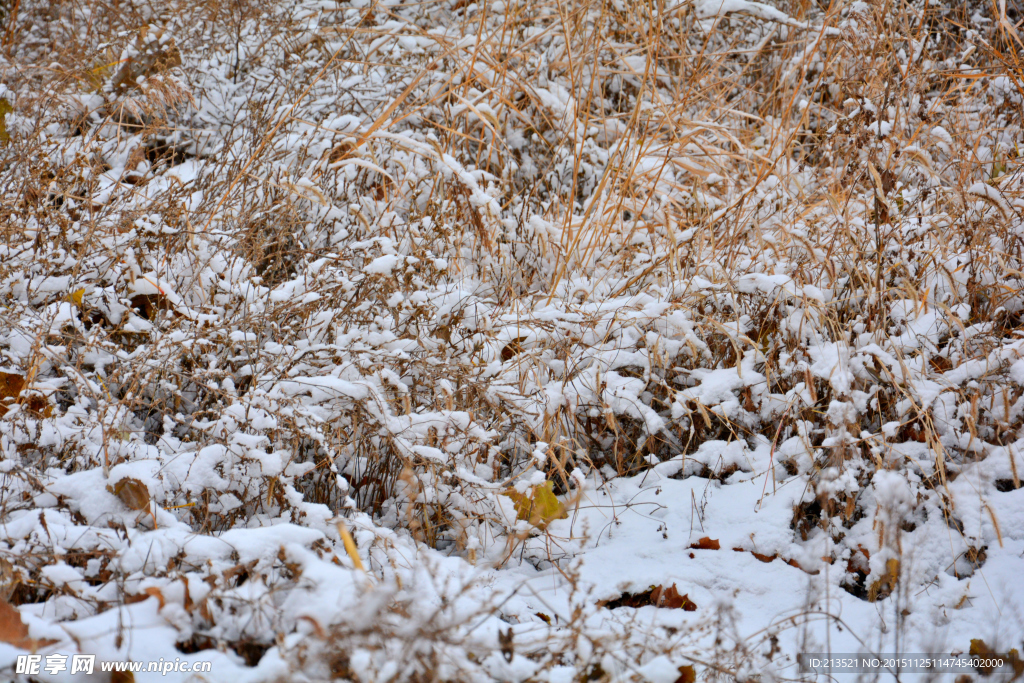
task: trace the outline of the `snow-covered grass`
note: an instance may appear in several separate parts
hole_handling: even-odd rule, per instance
[[[672,681],[797,679],[797,652],[1024,652],[1024,335],[1023,33],[1020,2],[735,0],[593,1],[210,0],[195,2],[1,0],[0,87],[0,608],[16,607],[0,627],[0,677],[26,651],[97,654],[101,660],[213,660],[212,681]]]

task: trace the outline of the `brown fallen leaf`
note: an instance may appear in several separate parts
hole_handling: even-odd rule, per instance
[[[5,600],[0,599],[0,642],[7,643],[17,648],[34,652],[40,648],[58,642],[55,640],[30,638],[28,626],[23,622],[19,611]]]
[[[690,665],[677,667],[680,674],[674,683],[696,683],[696,674],[694,666]]]
[[[161,610],[165,605],[165,599],[161,591],[156,587],[151,586],[144,589],[143,592],[146,596],[150,597],[154,597],[158,600]]]
[[[18,402],[25,406],[25,407],[32,416],[40,418],[47,418],[52,416],[53,412],[53,406],[51,406],[45,396],[36,391],[23,391],[21,396]]]
[[[0,601],[9,599],[18,585],[20,578],[16,572],[14,566],[9,561],[0,556]]]
[[[190,613],[193,611],[194,604],[189,591],[188,579],[185,575],[181,575],[180,578],[184,585],[184,609]]]
[[[0,417],[8,412],[10,406],[16,402],[25,385],[25,377],[19,374],[4,372],[0,372]]]
[[[511,662],[514,657],[513,632],[510,626],[507,631],[498,630],[498,638],[501,652],[506,662]]]
[[[769,563],[776,559],[777,559],[778,555],[776,554],[769,555],[763,554],[753,551],[746,551],[745,549],[738,547],[734,547],[733,550],[737,552],[750,552],[754,557],[760,561],[765,563]]]
[[[651,594],[651,603],[658,607],[674,609],[682,608],[685,611],[695,611],[697,608],[696,604],[688,598],[687,594],[679,595],[675,582],[670,587],[666,589],[661,586],[656,587]]]
[[[733,550],[737,552],[749,552],[757,559],[762,562],[769,563],[780,557],[776,554],[768,555],[759,553],[755,551],[748,551],[742,548],[734,547]],[[817,570],[808,570],[804,568],[794,559],[782,560],[791,566],[792,566],[811,575],[816,575],[820,572]]]
[[[121,500],[129,509],[136,510],[144,510],[149,508],[150,502],[150,495],[148,489],[145,484],[138,480],[133,478],[125,478],[120,480],[112,487],[108,485],[107,489]]]
[[[697,542],[690,545],[691,550],[692,549],[716,550],[720,549],[720,541],[709,537],[702,537]]]
[[[524,336],[520,336],[510,341],[501,351],[501,360],[506,361],[523,352],[524,348],[523,344],[528,338]]]
[[[30,640],[28,627],[22,622],[20,614],[15,608],[5,601],[0,602],[0,641],[25,649],[33,649],[28,646]]]
[[[637,608],[645,606],[653,606],[661,608],[677,609],[681,608],[685,611],[695,611],[698,607],[686,594],[680,595],[674,582],[670,587],[666,588],[662,586],[652,586],[647,591],[632,594],[626,593],[616,599],[598,602],[598,606],[603,606],[609,609],[615,609],[621,607],[628,607]]]
[[[804,568],[796,559],[790,559],[785,561],[786,563],[810,575],[815,575],[819,574],[819,570],[809,570]]]
[[[161,294],[137,294],[130,299],[131,306],[138,314],[142,318],[152,321],[156,319],[158,313],[162,311],[172,311],[173,307],[167,297]]]

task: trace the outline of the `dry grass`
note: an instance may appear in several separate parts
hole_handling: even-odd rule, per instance
[[[931,500],[958,527],[950,483],[964,466],[999,451],[1012,469],[999,486],[1020,487],[1013,444],[1024,425],[1016,363],[1022,309],[1020,126],[1024,88],[1019,16],[996,17],[989,2],[776,2],[782,20],[759,11],[707,17],[707,3],[381,3],[327,8],[310,24],[302,6],[249,3],[21,3],[12,6],[0,74],[13,110],[1,152],[0,369],[25,385],[4,395],[0,520],[37,508],[54,479],[100,469],[105,477],[142,477],[133,462],[161,463],[146,483],[154,512],[94,516],[69,492],[48,507],[80,526],[153,529],[161,512],[200,534],[358,511],[427,545],[477,562],[544,561],[529,543],[542,532],[504,514],[502,490],[539,472],[570,496],[575,468],[608,478],[633,474],[714,440],[772,444],[773,464],[807,480],[808,495],[794,514],[793,537],[829,533],[854,593],[875,601],[894,591],[904,520],[860,498],[879,469],[910,474],[921,506]],[[478,642],[460,662],[435,662],[439,643],[472,639],[447,613],[424,618],[411,636],[396,619],[409,609],[408,594],[384,602],[374,626],[322,625],[314,655],[294,652],[294,665],[333,669],[322,676],[352,677],[345,650],[415,651],[403,680],[459,679],[499,645]],[[2,541],[7,599],[17,606],[70,595],[39,573],[55,560],[48,542],[29,537]],[[624,643],[635,662],[652,655],[625,635],[586,648],[583,612],[549,654],[529,653],[542,666],[573,665],[590,681],[613,675],[602,661]],[[114,550],[96,544],[64,557],[93,587],[121,581]],[[755,378],[713,402],[693,394],[704,371],[731,368]],[[972,568],[983,561],[984,547],[961,526],[953,560]],[[871,561],[859,558],[856,524],[885,518]],[[220,642],[261,655],[271,644],[263,633],[240,631]],[[195,609],[191,648],[210,643],[216,615]],[[176,465],[218,446],[206,482]],[[205,571],[182,557],[148,573],[166,579]],[[732,472],[695,460],[685,472],[724,479]],[[82,614],[108,609],[110,600],[77,596]],[[854,471],[855,488],[833,485],[845,471]]]

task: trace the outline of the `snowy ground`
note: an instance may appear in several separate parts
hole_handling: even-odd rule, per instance
[[[990,3],[698,0],[638,3],[316,1],[76,4],[0,1],[7,30],[0,59],[0,680],[85,680],[67,671],[16,674],[17,656],[95,654],[99,662],[212,661],[212,673],[135,673],[138,681],[551,681],[827,680],[797,671],[796,653],[1001,654],[1024,651],[1024,255],[1022,8],[1011,0]],[[1016,662],[984,680],[1024,677]],[[957,673],[912,676],[963,682]]]

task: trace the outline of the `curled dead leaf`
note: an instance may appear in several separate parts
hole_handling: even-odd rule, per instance
[[[662,607],[672,609],[677,609],[681,608],[685,611],[694,611],[698,608],[695,603],[689,599],[687,594],[680,595],[675,582],[671,586],[666,589],[662,586],[656,587],[651,594],[651,603],[658,607]]]
[[[125,478],[120,480],[115,484],[112,487],[108,485],[107,489],[122,501],[130,510],[141,510],[148,509],[150,502],[150,496],[149,491],[145,484],[137,479],[131,478]]]
[[[148,587],[143,590],[144,594],[148,596],[157,598],[161,609],[165,606],[165,599],[161,591],[156,587]]]
[[[525,350],[523,344],[528,338],[524,336],[520,336],[510,341],[501,351],[501,358],[503,362],[511,359]]]
[[[173,307],[167,297],[161,294],[137,294],[130,299],[131,306],[141,318],[152,321],[156,319],[158,312],[173,310]]]
[[[768,554],[762,554],[755,551],[748,551],[739,547],[734,547],[733,550],[737,552],[749,552],[758,560],[765,563],[769,563],[779,558],[779,554],[766,555]],[[795,559],[782,560],[791,566],[792,566],[811,575],[816,575],[820,572],[817,570],[810,570],[806,569]],[[825,557],[821,559],[827,561]]]
[[[720,541],[709,537],[702,537],[696,542],[690,545],[690,549],[715,550],[720,549]]]

